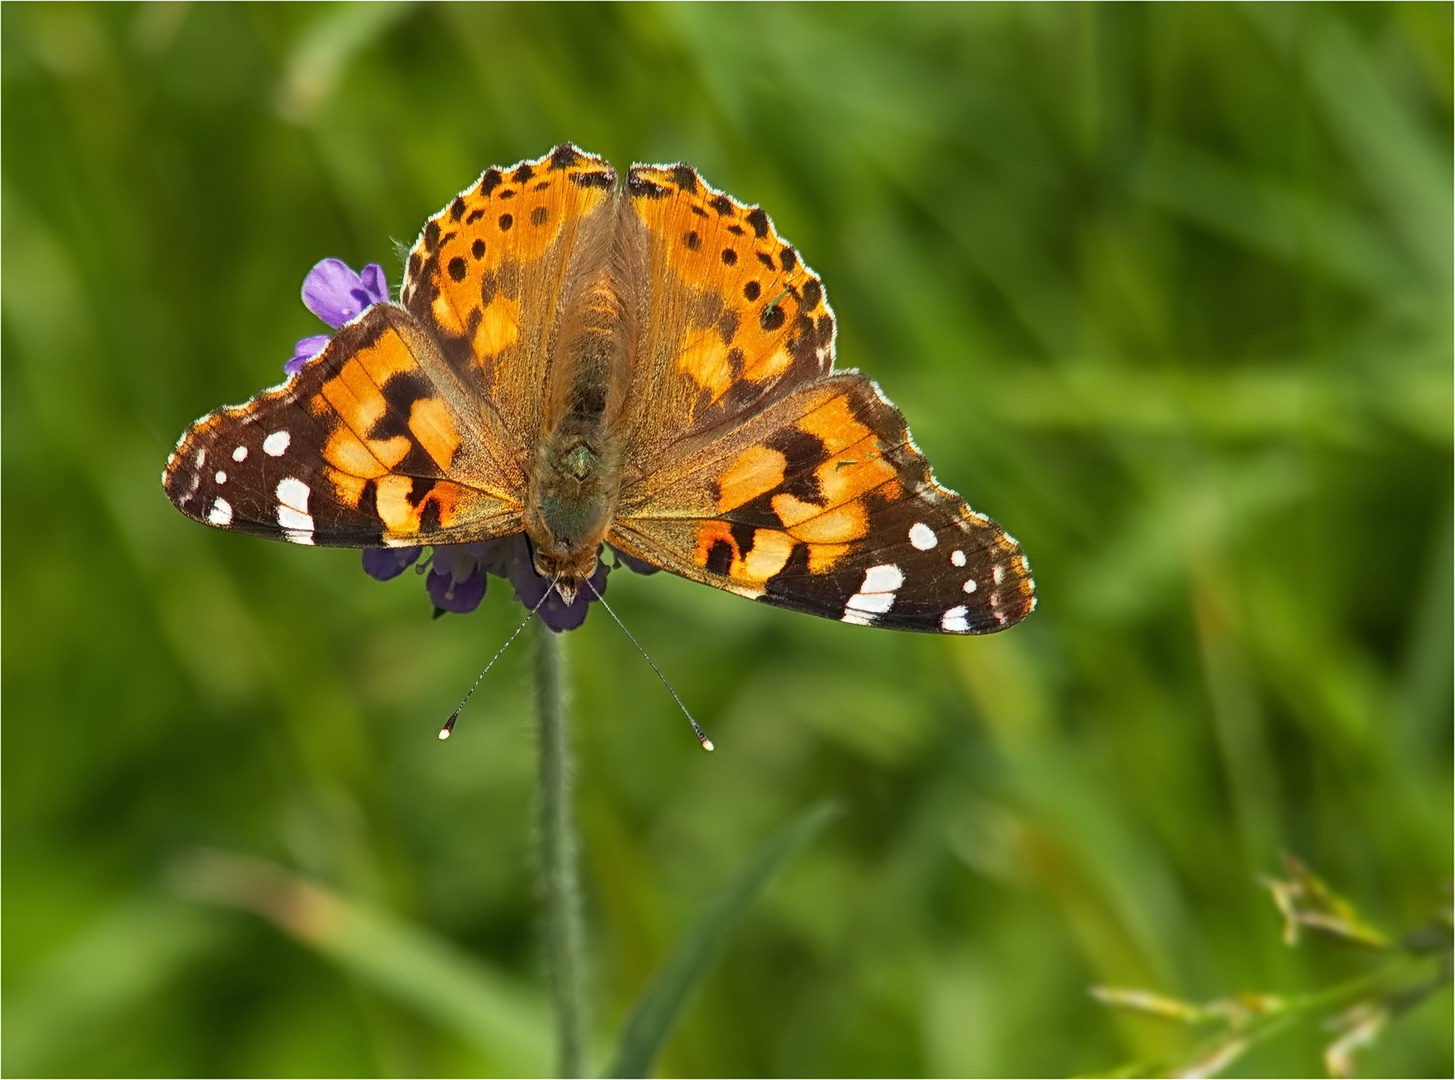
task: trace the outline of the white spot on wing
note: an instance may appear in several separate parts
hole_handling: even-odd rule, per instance
[[[307,511],[308,499],[311,493],[307,484],[293,477],[286,477],[279,481],[275,493],[279,503],[276,511],[278,524],[283,530],[287,540],[302,544],[313,544],[314,520]]]
[[[276,490],[276,496],[281,504],[302,512],[306,513],[310,490],[307,484],[293,477],[286,477],[279,481]]]
[[[871,567],[866,571],[863,583],[859,591],[863,593],[872,593],[895,592],[903,583],[904,577],[899,568],[893,564],[883,564]]]
[[[291,440],[291,436],[287,430],[279,430],[268,435],[263,442],[263,450],[267,455],[277,457],[282,455],[286,450]]]
[[[974,593],[977,588],[977,584],[976,579],[972,578],[965,581],[963,585],[963,591],[969,594]]]
[[[220,526],[228,526],[232,519],[232,508],[227,501],[219,497],[215,499],[214,503],[208,515],[208,522],[213,525]]]
[[[896,596],[892,591],[882,593],[857,593],[846,602],[846,614],[850,611],[860,611],[878,613],[887,612],[893,605]]]
[[[195,465],[199,470],[204,463],[206,456],[206,452],[205,448],[199,448],[196,453],[195,458]]]
[[[219,484],[225,483],[227,479],[227,475],[223,470],[219,470],[215,473],[214,478],[215,482]]]
[[[843,620],[868,625],[874,621],[870,613],[881,614],[890,610],[895,600],[895,592],[903,583],[905,576],[896,564],[879,564],[867,569],[859,591],[846,600]]]
[[[962,633],[969,631],[969,625],[966,617],[968,610],[965,606],[957,606],[948,610],[941,615],[940,626],[943,632]]]
[[[246,447],[239,445],[232,453],[232,459],[236,462],[242,462],[247,457],[248,451]]]
[[[957,549],[951,553],[950,560],[955,567],[962,567],[966,565],[966,557],[964,552]]]
[[[937,538],[932,528],[921,522],[917,522],[909,529],[909,540],[912,546],[921,551],[929,550],[937,546]]]
[[[1002,584],[1004,579],[1004,570],[1002,566],[996,565],[993,569],[992,573],[994,582],[997,585]]]

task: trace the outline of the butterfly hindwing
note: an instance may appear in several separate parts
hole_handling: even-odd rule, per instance
[[[519,491],[525,482],[511,462],[494,460],[485,452],[479,419],[428,338],[404,309],[391,304],[376,304],[337,333],[326,349],[286,382],[240,406],[218,410],[198,420],[183,435],[167,464],[162,483],[171,501],[188,516],[213,526],[296,543],[359,547],[473,541],[519,529]]]
[[[869,380],[855,372],[843,372],[807,385],[722,437],[698,447],[623,498],[610,541],[629,554],[692,579],[785,608],[859,624],[928,632],[977,633],[997,631],[1022,619],[1034,607],[1034,584],[1020,546],[992,520],[971,510],[957,494],[937,484],[898,412]]]

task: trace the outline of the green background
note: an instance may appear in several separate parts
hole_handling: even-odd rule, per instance
[[[1065,1074],[1177,1054],[1191,1044],[1183,1029],[1106,1011],[1086,991],[1099,982],[1191,997],[1316,989],[1360,968],[1344,949],[1314,941],[1290,950],[1259,877],[1296,852],[1387,930],[1409,929],[1448,901],[1451,870],[1451,8],[1447,6],[3,6],[4,1049],[7,1074],[462,1074],[524,1067],[420,1006],[408,949],[461,948],[520,1002],[522,1039],[542,1039],[542,948],[532,872],[533,744],[527,646],[505,655],[447,744],[434,731],[519,615],[498,582],[477,614],[434,621],[418,577],[372,582],[354,553],[276,545],[195,526],[169,507],[157,478],[175,438],[196,415],[277,382],[295,339],[322,329],[297,300],[302,277],[319,257],[381,262],[397,288],[400,242],[481,172],[571,140],[616,162],[686,160],[734,197],[762,204],[823,279],[839,319],[839,364],[868,371],[903,410],[940,477],[1022,540],[1040,586],[1040,610],[1010,633],[981,639],[896,635],[773,610],[676,579],[613,574],[611,599],[719,745],[706,756],[647,667],[599,611],[570,639],[592,992],[600,1061],[625,1009],[697,911],[783,820],[826,796],[847,808],[755,907],[660,1062],[665,1074]],[[265,858],[415,929],[333,943],[320,954],[255,915],[192,901],[177,862],[196,845]],[[1362,1062],[1370,1072],[1450,1074],[1449,992],[1394,1025]],[[1310,1025],[1254,1053],[1233,1072],[1308,1074],[1328,1036]]]

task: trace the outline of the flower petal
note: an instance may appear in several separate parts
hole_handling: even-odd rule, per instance
[[[598,594],[605,594],[608,570],[604,562],[598,562],[597,568],[590,580],[590,585],[583,583],[571,605],[566,605],[558,593],[553,592],[537,612],[549,629],[557,633],[578,628],[586,620],[590,604],[598,599]]]
[[[365,572],[378,580],[388,580],[397,576],[418,559],[423,548],[411,547],[376,549],[365,549],[362,553],[362,561]]]
[[[285,363],[284,368],[285,372],[291,375],[296,373],[309,361],[321,353],[331,339],[329,335],[313,335],[299,340],[296,344],[293,357]]]
[[[302,298],[305,306],[325,323],[337,329],[361,313],[368,304],[361,302],[355,291],[362,291],[364,287],[360,276],[341,260],[330,258],[319,261],[306,276],[302,289]]]
[[[649,575],[659,572],[660,568],[650,563],[632,556],[614,547],[608,546],[618,562],[638,574]]]
[[[362,269],[360,276],[362,287],[369,298],[369,304],[389,302],[389,295],[387,280],[381,266],[371,262]]]
[[[436,608],[446,611],[463,614],[473,611],[480,603],[486,592],[485,574],[476,566],[471,574],[463,580],[457,581],[450,572],[433,568],[427,576],[426,585],[427,591]]]

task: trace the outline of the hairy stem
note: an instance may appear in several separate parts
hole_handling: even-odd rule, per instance
[[[586,1071],[587,998],[585,989],[584,936],[576,863],[577,845],[573,814],[570,752],[566,713],[563,635],[553,633],[538,619],[535,624],[535,673],[539,728],[539,821],[541,890],[545,905],[545,928],[550,986],[556,1020],[557,1076],[582,1078]]]

